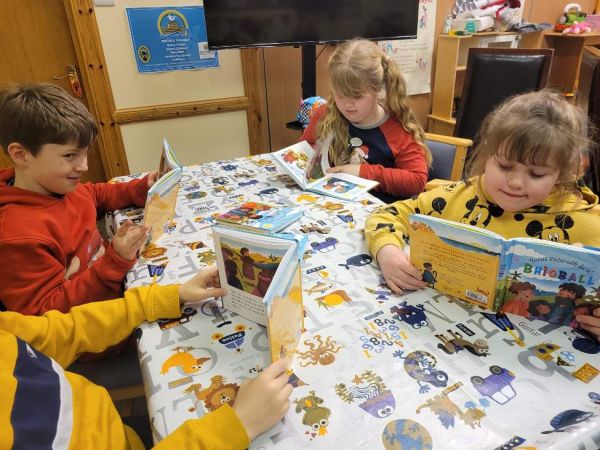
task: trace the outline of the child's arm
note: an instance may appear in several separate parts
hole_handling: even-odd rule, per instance
[[[127,272],[134,265],[135,259],[127,260],[118,255],[113,245],[109,245],[103,254],[94,263],[77,274],[73,275],[80,267],[79,258],[63,262],[62,249],[54,242],[41,242],[36,239],[22,239],[2,242],[0,246],[0,259],[9,270],[0,271],[1,300],[9,310],[26,314],[39,315],[55,309],[66,313],[72,307],[92,301],[103,300],[117,297],[122,291],[122,282]]]
[[[83,186],[91,191],[95,199],[96,207],[100,217],[106,212],[130,206],[136,206],[141,207],[145,205],[147,193],[151,185],[155,182],[156,176],[156,172],[151,172],[142,178],[123,183],[86,183]]]
[[[378,164],[370,164],[364,163],[360,165],[359,177],[366,178],[380,182],[378,189],[393,196],[405,198],[422,193],[428,178],[428,170],[424,154],[422,149],[412,138],[405,147],[397,151],[395,155],[395,168],[387,168]]]
[[[426,210],[426,205],[431,203],[431,199],[440,193],[431,191],[422,194],[415,198],[397,202],[379,208],[367,218],[365,228],[366,241],[370,252],[379,264],[384,278],[388,286],[396,293],[401,293],[403,289],[413,290],[425,287],[425,283],[421,278],[419,270],[411,264],[403,249],[408,239],[409,215]]]
[[[198,420],[189,420],[159,443],[155,448],[160,449],[172,448],[201,449],[244,449],[248,447],[251,440],[270,428],[285,415],[290,406],[289,397],[292,391],[292,387],[288,382],[289,375],[286,370],[286,360],[279,360],[266,368],[256,379],[244,381],[238,393],[233,408],[225,405],[210,413]]]
[[[82,352],[100,352],[126,338],[144,320],[153,321],[159,318],[175,318],[180,316],[180,301],[197,301],[216,296],[220,296],[224,293],[215,277],[216,268],[203,271],[181,286],[174,285],[166,286],[155,285],[148,287],[131,289],[125,292],[125,298],[100,302],[95,302],[73,308],[70,313],[66,314],[51,310],[42,316],[26,316],[12,312],[0,312],[0,329],[6,330],[27,342],[39,351],[52,358],[65,367],[74,361]]]
[[[592,313],[592,315],[577,315],[575,318],[581,327],[589,332],[595,336],[600,342],[600,308],[595,308]]]

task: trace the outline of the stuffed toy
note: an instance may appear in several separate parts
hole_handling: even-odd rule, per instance
[[[575,21],[572,25],[562,31],[563,34],[578,34],[583,33],[590,32],[593,30],[592,29],[589,23],[585,22],[580,22]]]
[[[316,96],[314,97],[310,97],[301,101],[299,107],[297,114],[297,118],[300,123],[305,126],[309,123],[312,116],[321,105],[328,102],[320,96]]]
[[[490,16],[494,18],[494,29],[499,30],[505,30],[513,25],[518,25],[520,21],[521,9],[521,0],[458,0],[455,7],[455,13],[456,17],[461,19],[476,18],[484,16]]]

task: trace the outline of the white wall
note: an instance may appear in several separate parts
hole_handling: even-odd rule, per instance
[[[138,73],[125,8],[132,7],[167,6],[163,0],[115,0],[116,6],[95,7],[96,15],[114,98],[117,109],[240,96],[244,96],[243,77],[239,50],[218,51],[220,67],[199,70],[152,73]],[[245,112],[233,112],[192,117],[132,123],[121,126],[130,173],[153,170],[158,166],[162,137],[168,139],[181,162],[187,165],[248,155],[249,140]],[[193,6],[202,3],[192,0],[169,0],[168,6]]]

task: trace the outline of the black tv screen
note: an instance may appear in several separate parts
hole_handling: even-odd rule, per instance
[[[209,48],[214,49],[282,45],[297,45],[335,42],[360,37],[371,39],[395,39],[416,37],[419,0],[203,0]]]

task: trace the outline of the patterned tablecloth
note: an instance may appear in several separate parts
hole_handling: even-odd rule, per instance
[[[303,192],[278,169],[267,154],[256,157],[210,163],[185,169],[179,196],[177,216],[157,246],[145,254],[127,276],[127,287],[146,285],[155,277],[160,284],[186,280],[200,269],[215,263],[211,232],[212,215],[247,200],[301,205],[306,215],[288,229],[306,233],[310,242],[303,265],[305,332],[292,367],[292,405],[283,422],[258,438],[250,448],[303,449],[307,448],[464,449],[524,448],[553,449],[596,449],[600,447],[600,344],[567,328],[509,315],[514,329],[496,317],[428,289],[403,296],[392,294],[383,282],[379,271],[366,249],[363,233],[364,220],[378,203],[369,195],[361,202],[348,203]],[[181,320],[142,324],[136,333],[154,439],[158,441],[188,419],[199,417],[233,399],[243,378],[256,376],[269,362],[265,328],[221,308],[216,300],[184,309]],[[140,221],[142,213],[138,208],[113,212],[112,228],[127,218]]]

